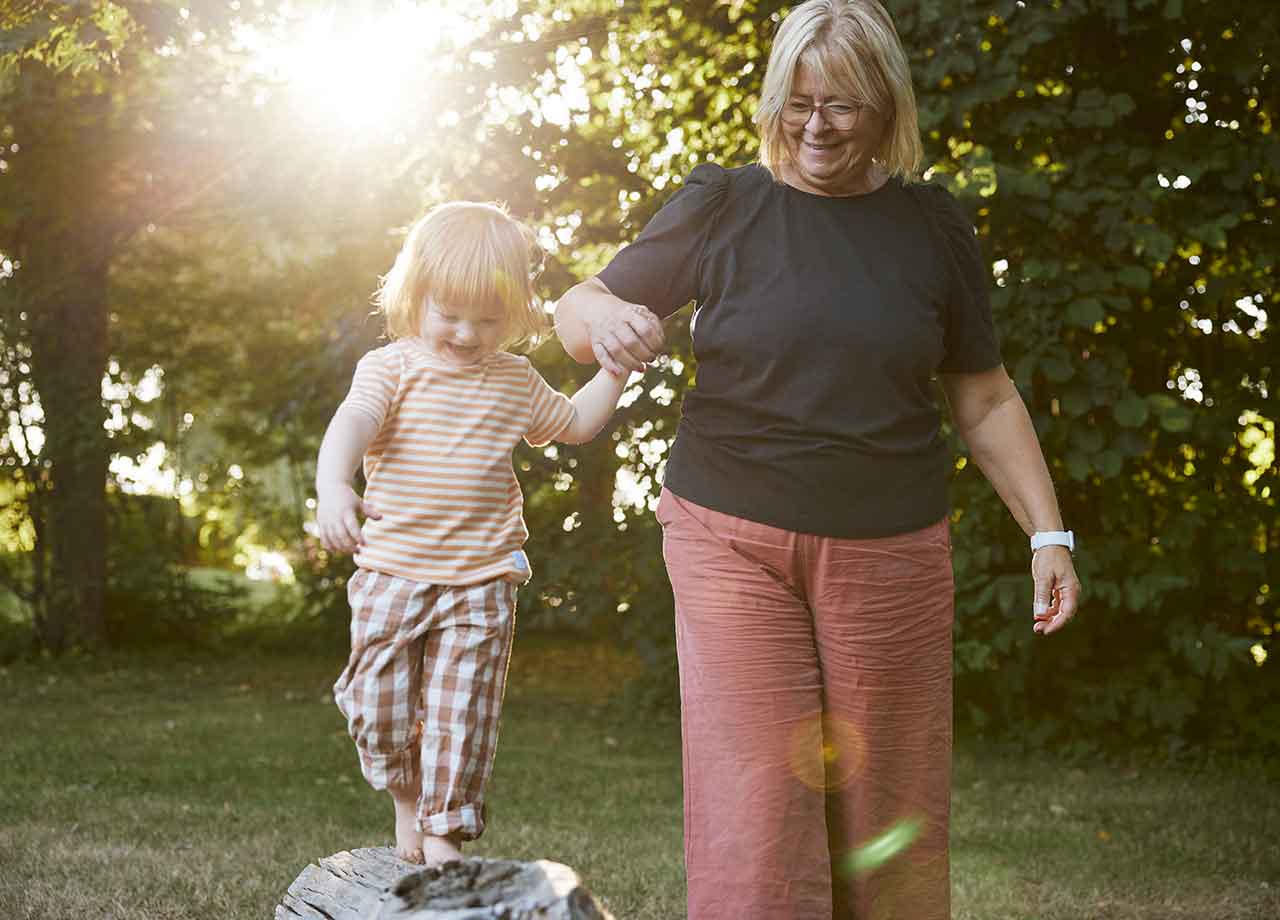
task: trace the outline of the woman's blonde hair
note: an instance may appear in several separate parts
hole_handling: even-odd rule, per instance
[[[390,272],[382,278],[374,303],[385,318],[388,336],[393,340],[421,334],[427,298],[445,306],[500,310],[508,323],[500,346],[505,349],[536,344],[550,329],[550,321],[534,293],[533,278],[541,264],[541,250],[532,231],[496,204],[463,201],[441,204],[431,209],[412,226]]]
[[[887,131],[873,158],[892,175],[908,180],[913,179],[923,157],[916,106],[907,57],[891,17],[877,0],[808,0],[792,9],[782,22],[773,43],[762,88],[761,99],[755,119],[761,139],[760,162],[780,181],[780,168],[789,158],[780,117],[791,93],[797,67],[801,64],[826,88],[866,102],[887,121]]]

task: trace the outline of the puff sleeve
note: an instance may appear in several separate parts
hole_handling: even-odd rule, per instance
[[[699,268],[703,251],[728,192],[729,176],[725,168],[705,162],[692,170],[681,187],[652,218],[634,242],[622,249],[598,276],[614,296],[645,306],[663,319],[699,296]]]
[[[949,280],[944,339],[944,356],[938,370],[945,373],[971,373],[993,369],[1002,363],[998,339],[992,319],[989,291],[990,278],[970,219],[952,195],[941,186],[925,185],[925,204],[940,236],[947,262],[946,268]]]

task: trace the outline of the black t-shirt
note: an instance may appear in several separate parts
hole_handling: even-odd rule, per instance
[[[949,193],[939,187],[890,180],[874,192],[854,197],[816,196],[777,182],[758,164],[731,170],[708,164],[698,166],[632,244],[622,249],[599,276],[613,294],[665,317],[694,300],[693,347],[697,363],[696,384],[685,396],[680,426],[666,466],[665,485],[676,494],[717,511],[803,533],[849,538],[886,536],[926,527],[946,514],[949,451],[942,437],[932,380],[936,372],[978,372],[1002,363],[990,315],[987,277],[971,224]]]

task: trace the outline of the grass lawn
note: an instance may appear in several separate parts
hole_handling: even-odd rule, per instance
[[[328,688],[342,664],[340,654],[294,652],[284,657],[246,652],[230,658],[113,657],[0,667],[5,716],[0,749],[0,916],[1,920],[265,918],[306,862],[343,849],[389,842],[391,803],[365,786]],[[1274,772],[1257,763],[1210,768],[1066,766],[1047,758],[1008,758],[974,745],[962,745],[956,760],[953,837],[954,917],[966,920],[1080,918],[1280,918],[1280,801]],[[550,858],[572,865],[621,920],[676,920],[683,916],[678,722],[673,717],[631,712],[604,701],[631,663],[598,646],[528,634],[517,642],[485,838],[468,852],[504,858]]]

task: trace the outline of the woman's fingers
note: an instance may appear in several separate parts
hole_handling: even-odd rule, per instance
[[[626,318],[626,323],[647,350],[648,354],[644,356],[644,361],[649,362],[665,349],[665,334],[660,320],[652,311],[636,305]]]
[[[629,334],[625,337],[614,330],[609,330],[601,336],[600,343],[618,369],[606,367],[610,372],[615,374],[643,369],[646,359],[647,348],[631,332],[629,327],[624,327]]]
[[[1047,547],[1037,551],[1032,563],[1034,584],[1033,617],[1033,631],[1038,634],[1047,635],[1057,631],[1067,624],[1075,614],[1079,600],[1081,585],[1075,573],[1072,557],[1065,548]]]
[[[1033,608],[1033,631],[1040,635],[1044,632],[1047,624],[1054,616],[1053,606],[1054,602],[1053,583],[1051,577],[1037,576],[1034,581]]]
[[[1078,602],[1079,586],[1077,582],[1060,583],[1055,592],[1055,600],[1052,618],[1043,627],[1043,634],[1050,634],[1060,629],[1068,623],[1074,616]]]
[[[617,328],[611,331],[606,341],[612,356],[628,370],[640,370],[652,356],[648,347],[631,326],[625,322]]]
[[[614,374],[621,374],[633,371],[640,371],[665,348],[665,336],[659,319],[650,311],[638,305],[633,305],[627,311],[619,314],[592,334],[592,352],[600,366]]]

